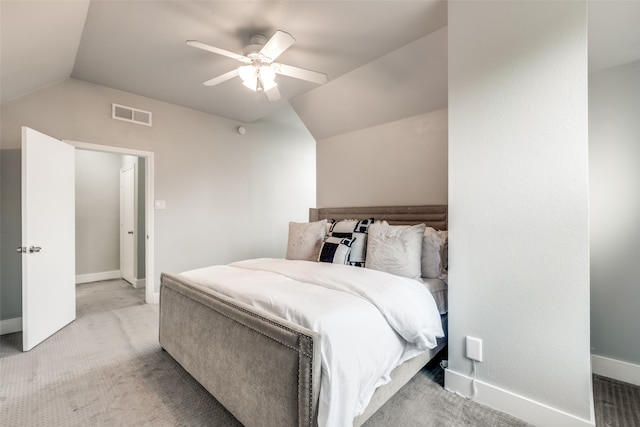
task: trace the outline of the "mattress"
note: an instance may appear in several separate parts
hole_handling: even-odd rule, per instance
[[[435,278],[434,279],[422,278],[423,285],[427,288],[434,298],[438,310],[441,315],[448,313],[448,285],[444,280]]]

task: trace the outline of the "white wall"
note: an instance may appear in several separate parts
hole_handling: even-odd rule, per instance
[[[308,208],[315,205],[315,141],[290,109],[285,108],[278,115],[246,125],[247,135],[238,135],[236,122],[128,93],[70,79],[2,105],[2,149],[17,149],[20,145],[20,126],[25,125],[57,138],[154,152],[155,166],[155,198],[165,200],[167,209],[155,211],[155,265],[156,277],[152,279],[157,290],[160,272],[177,272],[206,265],[259,256],[285,256],[288,220],[303,221],[308,220]],[[111,103],[117,103],[153,112],[153,128],[111,119]],[[6,245],[15,247],[21,242],[8,241]],[[3,282],[1,287],[17,285]]]
[[[640,215],[640,61],[594,73],[589,76],[589,125],[590,181],[591,271],[591,348],[594,355],[600,356],[635,365],[635,381],[624,375],[621,380],[640,383],[640,338],[638,332],[640,317],[638,306],[640,297]]]
[[[119,239],[120,209],[120,178],[121,156],[117,154],[82,150],[76,150],[76,275],[85,276],[91,274],[120,271],[120,243]]]
[[[447,204],[448,171],[447,132],[447,109],[422,114],[317,141],[317,207],[401,205]]]
[[[477,394],[472,398],[541,426],[593,425],[589,339],[588,149],[587,132],[587,18],[585,2],[449,2],[449,173],[449,369],[446,373],[446,388],[470,396],[471,361],[465,358],[465,335],[483,339],[484,361],[477,364]]]

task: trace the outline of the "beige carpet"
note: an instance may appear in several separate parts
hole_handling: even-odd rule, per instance
[[[21,353],[21,333],[0,336],[0,426],[240,426],[239,422],[177,364],[158,344],[158,306],[143,304],[144,290],[135,290],[123,281],[110,281],[78,286],[77,320],[29,352]],[[366,423],[366,427],[399,426],[525,426],[523,422],[445,391],[442,387],[444,371],[435,363],[424,369]],[[624,424],[602,424],[608,426],[620,426]]]

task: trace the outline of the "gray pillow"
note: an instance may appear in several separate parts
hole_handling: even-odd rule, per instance
[[[302,260],[317,261],[318,255],[327,230],[327,219],[319,221],[306,223],[289,222],[288,244],[285,258],[291,260]]]
[[[422,277],[427,278],[441,278],[444,269],[442,256],[443,254],[444,243],[442,239],[442,234],[438,231],[430,227],[426,227],[423,238],[422,245],[422,254],[421,258],[422,270]]]
[[[421,278],[421,257],[423,236],[426,226],[422,224],[410,226],[393,226],[384,221],[371,224],[368,230],[368,241],[365,267],[401,276],[417,279]]]

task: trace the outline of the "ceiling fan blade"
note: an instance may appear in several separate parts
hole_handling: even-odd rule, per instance
[[[270,101],[276,101],[281,99],[281,95],[276,85],[274,87],[264,92],[269,100]]]
[[[278,64],[274,64],[274,68],[277,73],[288,76],[312,82],[319,84],[323,84],[327,82],[328,78],[327,74],[320,72],[284,64]]]
[[[263,55],[267,58],[272,61],[276,59],[279,56],[295,42],[295,40],[289,33],[279,30],[277,30],[274,35],[270,38],[262,48],[259,53]]]
[[[235,69],[216,77],[202,83],[206,86],[213,86],[224,82],[234,77],[238,76],[238,69]]]
[[[243,55],[239,54],[223,49],[212,46],[195,40],[187,40],[186,43],[187,45],[214,53],[234,59],[246,63],[251,63],[251,59]]]

